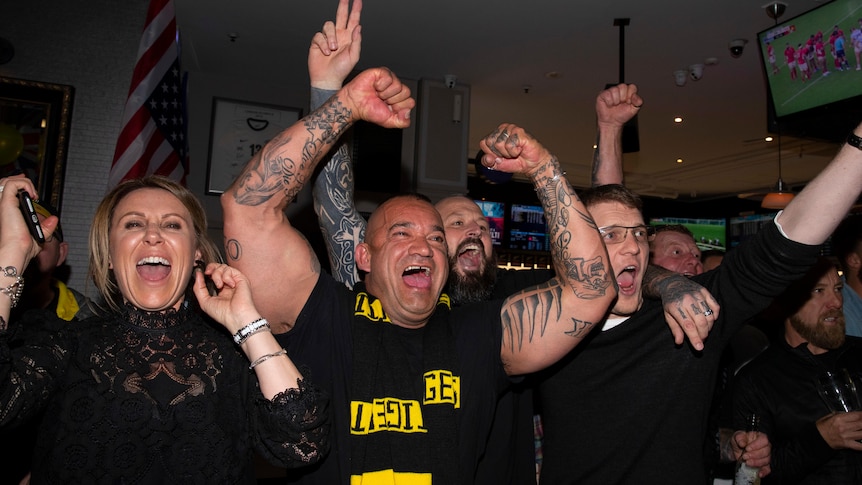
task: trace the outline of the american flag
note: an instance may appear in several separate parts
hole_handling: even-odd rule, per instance
[[[109,177],[109,189],[125,179],[136,178],[155,173],[166,176],[185,185],[188,168],[186,129],[185,86],[179,64],[179,48],[174,9],[172,0],[151,0],[143,33],[127,101],[124,109],[122,130],[119,136]]]

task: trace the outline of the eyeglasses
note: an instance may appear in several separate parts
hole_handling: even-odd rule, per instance
[[[641,244],[648,244],[648,238],[655,234],[655,227],[644,225],[632,226],[624,226],[613,225],[600,228],[598,228],[605,244],[619,244],[625,241],[629,230],[637,242]]]

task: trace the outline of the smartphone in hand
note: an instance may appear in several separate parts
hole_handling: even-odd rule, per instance
[[[32,200],[28,193],[21,188],[18,192],[19,204],[22,214],[27,223],[31,236],[40,244],[45,242],[45,237]]]

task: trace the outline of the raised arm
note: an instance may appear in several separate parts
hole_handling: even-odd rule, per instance
[[[596,100],[597,128],[597,140],[593,158],[591,183],[593,187],[601,185],[624,184],[622,136],[623,126],[636,115],[643,102],[641,98],[637,93],[637,87],[633,84],[620,84],[606,89],[600,92]]]
[[[240,269],[249,279],[257,308],[273,327],[274,332],[285,331],[291,328],[317,280],[320,270],[319,263],[304,237],[292,226],[283,211],[306,183],[320,160],[354,122],[361,119],[391,128],[402,128],[410,125],[410,111],[416,105],[408,88],[388,69],[376,68],[363,71],[320,107],[272,139],[246,166],[237,179],[221,197],[224,219],[225,249],[229,264]]]
[[[549,226],[552,258],[557,276],[546,283],[511,296],[505,301],[501,314],[503,333],[501,357],[507,372],[514,375],[537,371],[555,362],[577,345],[595,325],[602,321],[618,290],[610,271],[608,255],[595,223],[566,179],[557,159],[522,128],[509,124],[504,124],[479,143],[485,154],[482,163],[491,168],[508,172],[521,172],[529,176],[542,204]]]
[[[38,195],[32,182],[22,174],[0,179],[0,288],[4,289],[0,297],[0,332],[7,332],[12,308],[16,306],[21,295],[25,267],[42,249],[30,234],[19,208],[18,190],[24,190],[36,201]],[[46,239],[51,236],[59,221],[56,216],[51,216],[41,222]]]
[[[835,158],[797,195],[776,219],[784,233],[791,240],[805,244],[816,245],[823,243],[834,230],[847,213],[862,191],[862,150],[845,142]],[[854,129],[853,133],[857,140],[862,136],[862,124]]]
[[[352,287],[359,279],[354,259],[356,246],[365,239],[366,222],[356,209],[354,201],[354,175],[348,142],[343,140],[330,158],[326,160],[314,181],[313,192],[314,208],[327,249],[331,273],[334,278]],[[348,8],[350,0],[340,0],[335,22],[327,21],[321,30],[313,37],[308,59],[308,66],[311,84],[311,109],[315,109],[321,105],[340,88],[359,60],[361,48],[361,35],[360,16],[362,5],[361,0],[354,0],[352,9]]]

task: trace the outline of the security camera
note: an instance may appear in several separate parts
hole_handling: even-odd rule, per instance
[[[730,41],[728,46],[730,54],[733,58],[739,58],[743,54],[745,46],[748,41],[745,39],[737,39]]]
[[[703,75],[704,64],[693,64],[689,66],[689,76],[693,81],[697,81],[701,79]]]
[[[451,89],[455,87],[457,78],[455,75],[445,75],[444,78],[446,86]]]
[[[779,1],[775,1],[763,6],[764,9],[769,17],[773,19],[777,19],[783,15],[786,10],[787,4],[784,2]]]

